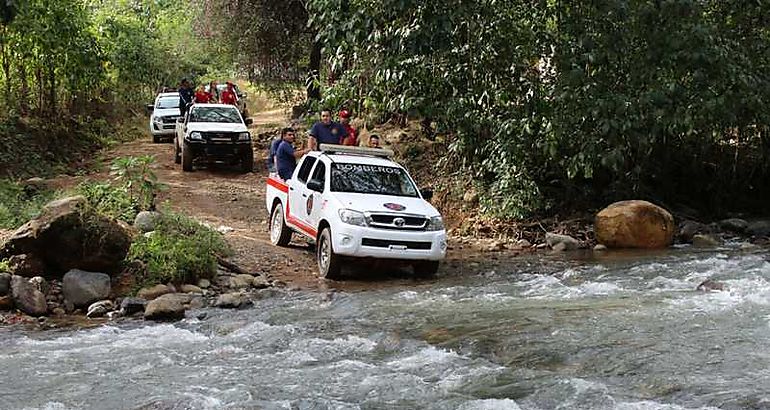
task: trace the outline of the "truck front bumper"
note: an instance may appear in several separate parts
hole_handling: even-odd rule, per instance
[[[214,143],[202,141],[194,141],[186,140],[186,143],[192,151],[194,157],[199,158],[205,158],[213,160],[239,159],[246,155],[253,154],[252,146],[250,141],[227,143]]]
[[[150,129],[153,136],[173,136],[175,133],[175,124],[173,123],[160,124],[156,123],[151,123]]]
[[[332,231],[332,239],[334,252],[340,255],[355,257],[367,257],[389,259],[414,260],[441,260],[445,258],[447,249],[447,237],[445,231],[403,231],[378,229],[351,225],[337,228],[337,232]]]

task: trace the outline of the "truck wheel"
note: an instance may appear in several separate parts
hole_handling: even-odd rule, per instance
[[[273,209],[270,220],[270,238],[273,245],[282,246],[288,245],[292,236],[292,231],[285,224],[282,204],[278,203]]]
[[[193,157],[192,152],[187,144],[183,144],[182,147],[182,159],[181,159],[183,171],[188,172],[193,171]]]
[[[178,144],[177,143],[175,138],[174,143],[174,161],[176,164],[180,164],[182,161],[181,155]]]
[[[340,257],[334,253],[330,230],[328,227],[323,229],[319,238],[317,246],[317,258],[319,269],[320,278],[333,279],[340,278],[341,264]]]
[[[413,267],[414,273],[416,277],[427,278],[434,277],[438,271],[439,267],[439,261],[421,261],[413,263]]]
[[[244,173],[248,173],[253,172],[254,164],[253,152],[250,149],[249,152],[245,154],[241,160],[241,171]]]

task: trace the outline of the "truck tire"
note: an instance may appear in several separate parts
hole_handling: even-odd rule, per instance
[[[182,171],[189,172],[193,171],[193,157],[191,149],[187,145],[183,143],[182,148],[182,160],[181,158],[182,166]]]
[[[339,278],[341,270],[341,258],[334,253],[330,228],[324,228],[319,237],[317,247],[317,258],[319,269],[319,277],[327,279],[335,279]]]
[[[429,278],[433,277],[437,274],[439,267],[439,261],[419,261],[412,264],[415,277],[425,278]]]
[[[241,171],[244,173],[248,173],[253,172],[254,164],[253,151],[249,150],[249,152],[242,157],[241,162]]]
[[[177,164],[181,164],[182,160],[180,150],[175,138],[174,143],[174,162]]]
[[[292,230],[286,226],[284,216],[282,204],[279,203],[274,206],[271,214],[269,228],[270,226],[270,237],[272,245],[280,246],[284,246],[288,245],[292,236]]]

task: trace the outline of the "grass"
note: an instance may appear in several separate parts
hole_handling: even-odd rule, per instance
[[[0,180],[0,228],[7,229],[13,229],[17,228],[29,220],[38,216],[43,206],[57,196],[56,192],[41,188],[26,186],[22,184],[7,180]]]
[[[141,287],[159,283],[192,283],[202,278],[212,278],[216,275],[217,255],[229,255],[231,251],[221,234],[208,228],[190,218],[177,213],[162,213],[155,230],[152,234],[138,237],[133,243],[126,259],[128,263],[139,261],[143,263],[146,269],[142,277],[136,277],[136,285]]]
[[[76,187],[75,193],[84,196],[97,213],[110,218],[123,221],[130,224],[133,223],[138,212],[139,206],[138,202],[128,194],[125,190],[107,183],[88,181],[82,183]]]

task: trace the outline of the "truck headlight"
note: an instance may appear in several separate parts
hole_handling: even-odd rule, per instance
[[[426,228],[427,231],[440,231],[445,229],[445,227],[441,216],[435,216],[431,218]]]
[[[339,212],[340,219],[345,223],[358,226],[366,226],[366,219],[363,213],[356,211],[348,209],[340,209]]]
[[[192,140],[202,140],[202,134],[199,132],[193,132],[189,134],[189,138]]]
[[[160,117],[153,117],[153,122],[157,124],[161,124],[162,122],[162,118]]]
[[[243,133],[239,133],[238,138],[239,141],[246,141],[250,140],[250,136],[249,132],[241,132]]]

